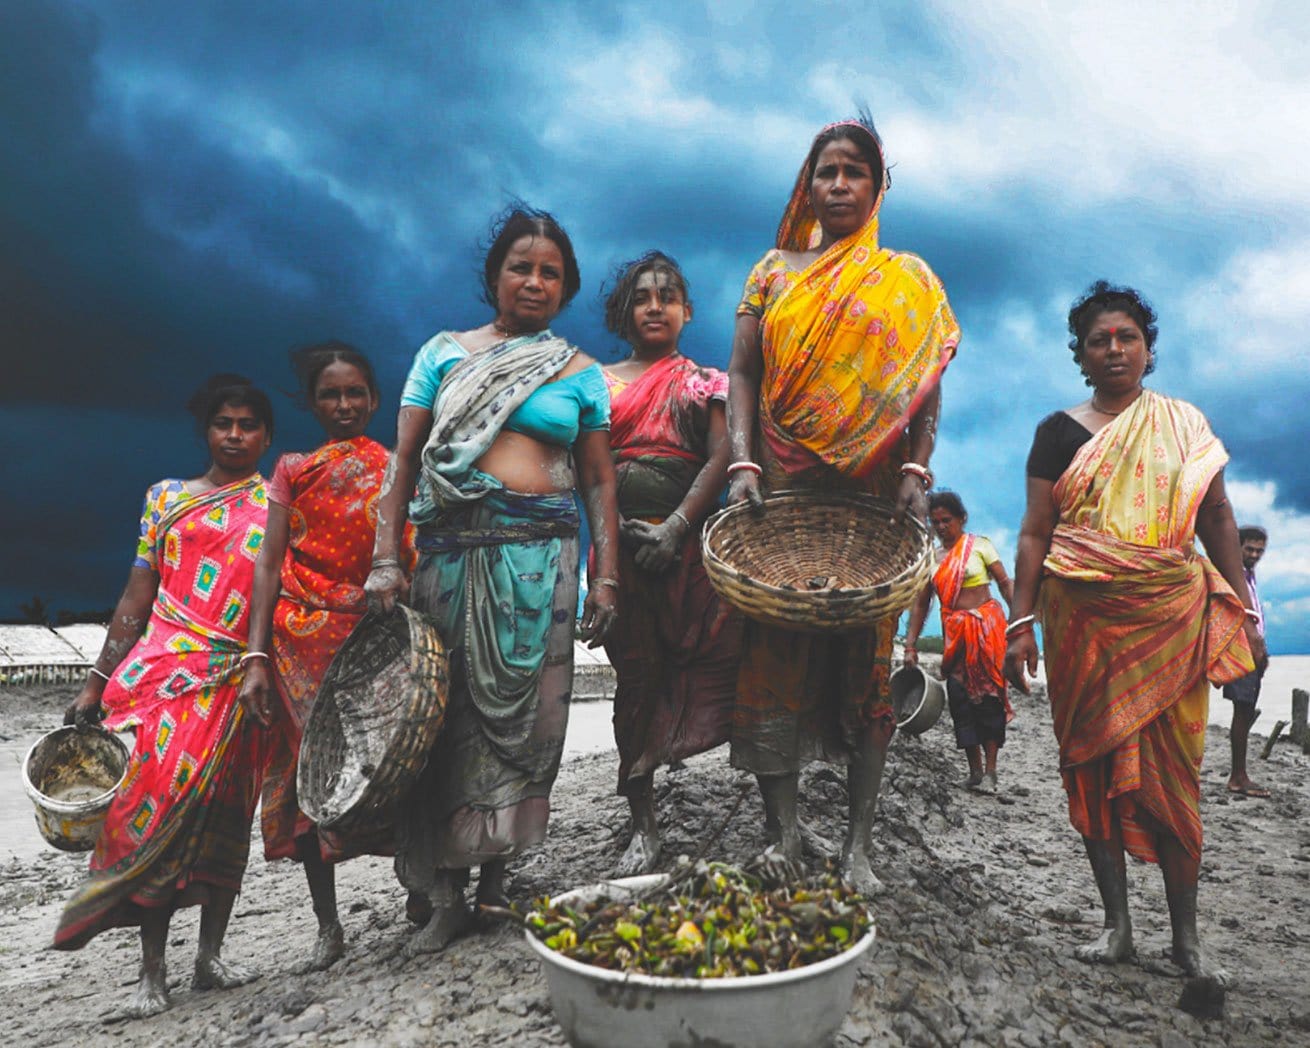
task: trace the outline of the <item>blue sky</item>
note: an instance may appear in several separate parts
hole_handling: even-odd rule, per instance
[[[212,370],[241,370],[273,390],[291,390],[287,348],[331,336],[358,343],[379,364],[385,401],[371,432],[389,443],[399,387],[413,350],[436,330],[484,323],[475,281],[489,216],[515,196],[556,212],[576,241],[584,290],[555,327],[602,360],[619,352],[600,322],[599,287],[617,263],[654,246],[678,256],[691,279],[697,314],[683,341],[689,355],[723,365],[743,277],[770,242],[797,167],[817,127],[867,102],[883,132],[894,181],[883,211],[883,242],[922,255],[941,276],[964,328],[960,355],[947,374],[937,475],[969,504],[972,524],[1011,557],[1022,504],[1024,458],[1036,421],[1086,395],[1065,343],[1064,314],[1075,295],[1097,276],[1142,287],[1162,315],[1155,388],[1200,405],[1232,452],[1228,481],[1239,518],[1268,526],[1272,545],[1260,573],[1275,652],[1310,651],[1310,456],[1306,456],[1310,320],[1310,17],[1295,3],[1029,5],[716,2],[708,4],[158,3],[135,4],[10,0],[0,8],[0,311],[6,381],[0,384],[0,435],[9,508],[0,515],[0,616],[39,593],[55,608],[106,608],[116,599],[130,562],[141,493],[155,478],[200,473],[206,462],[182,408],[187,392]],[[280,395],[277,449],[310,447],[318,437],[310,419]]]

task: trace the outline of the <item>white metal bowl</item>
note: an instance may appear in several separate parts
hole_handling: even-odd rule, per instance
[[[525,933],[528,944],[542,961],[556,1018],[573,1048],[689,1048],[711,1044],[717,1048],[817,1048],[830,1043],[850,1007],[859,963],[874,942],[874,930],[871,924],[868,933],[849,949],[834,957],[788,972],[712,979],[674,978],[615,972],[569,959],[546,946],[529,931]],[[666,879],[661,875],[646,875],[605,882],[573,890],[551,901],[584,902],[600,897],[619,899],[641,893]]]
[[[911,735],[921,735],[937,723],[946,704],[946,685],[916,665],[904,665],[892,674],[890,681],[890,694],[898,729]]]
[[[43,837],[56,848],[67,851],[88,851],[94,847],[112,800],[126,772],[130,756],[130,749],[118,735],[103,730],[81,731],[73,727],[63,727],[45,735],[30,748],[22,764],[22,786],[34,805],[37,825]]]

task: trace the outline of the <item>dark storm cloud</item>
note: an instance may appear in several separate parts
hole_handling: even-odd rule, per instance
[[[1201,323],[1187,289],[1223,271],[1234,245],[1267,246],[1278,234],[1233,210],[1201,209],[1182,163],[1162,162],[1145,201],[1108,193],[1087,197],[1078,142],[997,175],[965,175],[944,192],[939,166],[972,159],[896,141],[897,118],[911,112],[945,124],[961,104],[991,95],[1011,37],[979,38],[923,5],[876,5],[851,24],[849,5],[721,2],[661,8],[576,4],[236,3],[139,6],[14,2],[0,8],[0,306],[8,381],[0,386],[0,440],[29,448],[21,482],[36,485],[31,505],[0,523],[6,550],[22,549],[0,578],[0,615],[39,591],[61,606],[105,606],[121,586],[141,490],[159,476],[199,471],[204,462],[181,408],[187,392],[210,370],[241,370],[272,389],[289,389],[288,347],[333,336],[359,343],[378,363],[384,400],[371,432],[389,441],[398,388],[414,348],[436,329],[483,323],[476,271],[489,217],[515,197],[555,211],[576,241],[584,289],[555,327],[603,360],[621,350],[602,327],[598,294],[615,264],[657,246],[686,266],[698,308],[684,346],[704,361],[726,364],[736,300],[749,267],[768,246],[813,130],[867,101],[887,134],[894,184],[883,213],[886,243],[922,255],[943,278],[964,329],[963,350],[948,374],[942,460],[980,490],[970,509],[988,527],[1014,530],[1026,446],[1037,418],[1084,395],[1064,341],[1068,301],[1098,275],[1142,285],[1165,315],[1160,387],[1195,400],[1214,417],[1243,477],[1278,477],[1280,499],[1310,510],[1310,464],[1278,429],[1310,392],[1303,372],[1272,383],[1247,370],[1217,384],[1202,365],[1224,351],[1221,331]],[[276,448],[306,447],[318,438],[310,418],[279,396]],[[982,147],[1006,153],[1023,145],[997,135],[1009,113],[984,111]]]

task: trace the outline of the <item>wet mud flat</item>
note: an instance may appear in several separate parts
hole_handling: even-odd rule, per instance
[[[876,835],[875,866],[885,889],[873,902],[878,939],[861,968],[852,1011],[838,1035],[836,1045],[1250,1045],[1310,1043],[1310,997],[1304,993],[1305,933],[1310,915],[1310,760],[1281,743],[1269,761],[1252,760],[1252,773],[1276,794],[1266,802],[1226,794],[1227,733],[1210,729],[1201,803],[1206,832],[1199,923],[1208,960],[1229,976],[1225,1016],[1203,1021],[1176,1009],[1183,979],[1160,954],[1169,944],[1168,918],[1158,869],[1131,862],[1129,872],[1138,959],[1112,968],[1074,961],[1071,950],[1099,932],[1101,911],[1080,841],[1068,823],[1045,701],[1023,698],[1000,762],[1000,794],[976,795],[957,786],[965,771],[945,720],[922,738],[893,741]],[[72,955],[47,950],[63,900],[82,875],[86,857],[45,850],[0,864],[0,1009],[8,1042],[30,1046],[82,1043],[129,1045],[563,1045],[538,965],[516,932],[501,925],[474,932],[435,957],[406,958],[404,900],[386,859],[363,858],[338,868],[339,899],[349,953],[327,973],[299,973],[313,946],[315,926],[301,872],[292,863],[264,863],[257,833],[224,955],[260,968],[263,979],[234,991],[197,993],[189,989],[199,911],[179,912],[169,940],[173,1010],[151,1020],[123,1021],[118,1010],[130,999],[139,953],[135,930],[116,929]],[[625,805],[614,793],[616,757],[602,752],[567,761],[555,788],[549,839],[511,864],[509,893],[521,902],[605,876],[617,860],[628,832]],[[762,809],[751,779],[730,768],[722,748],[656,779],[667,859],[698,852],[745,793],[712,849],[712,857],[743,862],[762,847]],[[846,798],[842,770],[813,764],[802,777],[803,811],[814,861],[841,845]],[[34,688],[0,694],[0,746],[53,725],[67,689]],[[18,791],[16,768],[0,768],[0,798]]]

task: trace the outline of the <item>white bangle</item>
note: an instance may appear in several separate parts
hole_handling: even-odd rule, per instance
[[[1036,614],[1029,614],[1013,621],[1006,626],[1005,633],[1007,637],[1022,627],[1029,625],[1035,622],[1036,618]]]
[[[901,475],[912,474],[918,477],[927,488],[932,486],[934,479],[932,472],[928,467],[912,462],[906,462],[901,465],[900,470]]]
[[[689,532],[692,528],[692,522],[680,509],[676,509],[669,514],[670,519],[675,517],[680,519],[684,524]]]
[[[90,673],[101,678],[107,683],[111,682],[111,676],[100,670],[96,666],[92,666],[88,669]]]
[[[746,470],[752,472],[758,476],[762,476],[763,471],[762,467],[753,461],[745,460],[740,460],[729,464],[726,470],[726,475],[731,476],[735,471]]]
[[[269,655],[261,651],[248,651],[238,658],[238,665],[243,665],[247,662],[253,659],[260,659],[269,660]]]
[[[1262,620],[1262,615],[1252,608],[1244,608],[1245,615],[1258,625]]]

